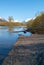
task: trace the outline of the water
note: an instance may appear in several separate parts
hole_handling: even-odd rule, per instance
[[[11,49],[15,43],[19,36],[19,34],[22,35],[26,36],[30,36],[32,34],[28,32],[26,33],[20,32],[16,33],[12,33],[8,31],[8,27],[0,27],[0,65],[1,65],[3,60],[7,55],[8,53]],[[19,31],[24,29],[20,27],[14,27],[14,30],[19,30]]]

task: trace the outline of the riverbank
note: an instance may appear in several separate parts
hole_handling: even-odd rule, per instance
[[[14,43],[14,46],[10,52],[9,51],[8,55],[4,60],[2,65],[44,65],[44,35],[32,34],[32,36],[28,37],[24,36],[20,36],[17,41],[15,45]]]

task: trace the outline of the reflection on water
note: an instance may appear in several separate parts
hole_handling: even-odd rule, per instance
[[[8,31],[8,27],[0,27],[0,65],[1,65],[2,61],[6,55],[7,55],[9,51],[13,46],[17,39],[18,39],[20,33],[21,34],[26,36],[30,36],[31,34],[32,33],[28,33],[28,32],[24,34],[23,32],[13,33],[12,33]],[[19,27],[15,27],[14,30],[23,30],[23,28]]]
[[[2,34],[0,30],[0,36],[4,35]]]

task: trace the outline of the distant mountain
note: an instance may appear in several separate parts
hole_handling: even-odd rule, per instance
[[[28,18],[24,21],[27,22],[33,18]]]
[[[7,22],[7,20],[3,19],[5,18],[0,17],[0,22]]]

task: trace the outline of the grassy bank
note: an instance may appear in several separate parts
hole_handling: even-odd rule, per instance
[[[27,26],[29,28],[30,28],[32,33],[44,34],[44,13],[40,13],[39,15],[32,19],[28,21]]]
[[[19,37],[16,43],[12,49],[8,54],[8,55],[4,60],[2,65],[8,65],[6,64],[11,65],[44,65],[44,35],[39,35],[35,34],[37,35],[33,35],[29,37],[21,36]]]

